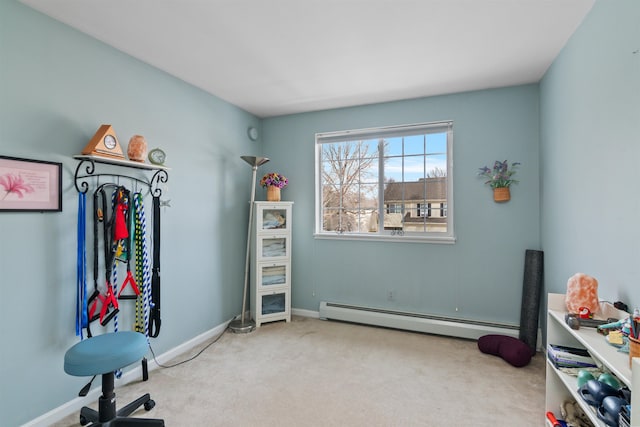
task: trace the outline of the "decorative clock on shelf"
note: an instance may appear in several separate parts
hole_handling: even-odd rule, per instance
[[[163,165],[165,161],[166,157],[166,155],[164,151],[159,148],[153,148],[148,154],[148,158],[151,163],[155,165]]]
[[[116,135],[111,125],[104,124],[103,123],[82,151],[82,154],[87,155],[94,155],[120,159],[125,159],[123,152]]]
[[[116,147],[118,143],[114,135],[107,134],[103,139],[105,147],[109,150],[114,150]]]

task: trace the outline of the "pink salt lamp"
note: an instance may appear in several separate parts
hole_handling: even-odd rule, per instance
[[[598,282],[595,278],[583,273],[577,273],[568,279],[567,285],[566,299],[566,306],[569,313],[579,313],[581,308],[585,307],[589,309],[591,313],[595,313],[599,310],[598,287]]]

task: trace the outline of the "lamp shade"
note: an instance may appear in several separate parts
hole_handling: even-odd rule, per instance
[[[253,167],[258,167],[268,162],[269,158],[264,157],[248,156],[241,156],[242,159],[246,162]]]

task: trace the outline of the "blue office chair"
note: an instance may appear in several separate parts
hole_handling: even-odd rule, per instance
[[[160,419],[128,418],[128,416],[142,405],[148,411],[154,407],[155,403],[148,393],[116,411],[114,387],[114,371],[125,367],[142,359],[148,350],[147,338],[139,332],[126,331],[122,332],[106,333],[78,342],[66,352],[64,360],[64,369],[66,373],[75,376],[85,376],[102,375],[102,395],[99,399],[99,411],[86,407],[82,408],[80,414],[80,424],[85,425],[91,422],[93,426],[113,427],[118,426],[126,427],[141,426],[164,426],[164,421]]]

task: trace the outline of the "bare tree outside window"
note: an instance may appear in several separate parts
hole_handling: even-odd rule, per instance
[[[428,171],[426,177],[427,178],[432,178],[444,177],[448,176],[446,170],[439,167],[434,167],[434,168]]]
[[[328,231],[360,231],[365,224],[367,214],[377,207],[378,144],[384,141],[349,141],[344,143],[324,144],[322,148],[322,174],[323,228]]]

